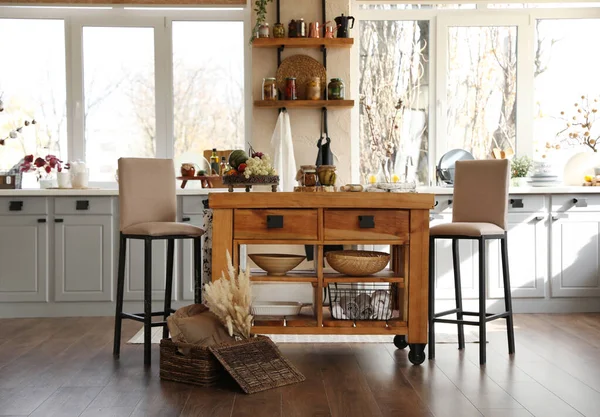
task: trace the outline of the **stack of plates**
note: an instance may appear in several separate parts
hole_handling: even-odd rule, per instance
[[[548,187],[561,185],[561,181],[559,180],[558,176],[555,175],[538,173],[533,175],[529,178],[527,182],[529,186],[534,187]]]

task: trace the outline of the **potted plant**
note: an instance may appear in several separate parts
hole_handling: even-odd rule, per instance
[[[523,156],[521,157],[517,157],[511,160],[511,185],[516,186],[526,186],[526,178],[531,170],[532,164],[532,160],[527,156]]]
[[[20,169],[22,173],[29,172],[35,172],[36,177],[40,184],[40,188],[51,188],[54,184],[54,180],[52,177],[52,172],[57,172],[58,187],[62,188],[68,188],[68,180],[69,176],[67,173],[63,173],[63,170],[71,168],[69,162],[63,165],[63,161],[59,159],[54,155],[48,155],[44,158],[40,157],[35,158],[33,154],[25,156],[25,157]]]
[[[274,0],[255,0],[255,6],[254,10],[256,14],[256,22],[252,32],[252,35],[250,41],[251,42],[258,37],[258,33],[260,26],[265,23],[267,13],[266,8],[268,3],[272,2]]]

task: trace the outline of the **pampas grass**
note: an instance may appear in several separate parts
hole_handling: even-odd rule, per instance
[[[221,278],[204,286],[206,306],[217,316],[227,329],[230,335],[244,339],[250,338],[251,329],[253,316],[250,314],[251,300],[250,275],[248,268],[236,274],[229,251],[227,251],[228,272],[229,278],[226,278],[223,270]]]

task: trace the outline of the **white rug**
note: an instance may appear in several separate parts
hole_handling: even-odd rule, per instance
[[[393,343],[394,336],[386,335],[296,335],[272,334],[267,336],[271,338],[275,343]],[[458,343],[458,340],[455,326],[450,325],[451,329],[442,329],[442,324],[436,324],[436,339],[436,343],[454,344]],[[144,334],[143,327],[126,343],[133,344],[144,344]],[[151,343],[160,343],[163,329],[160,327],[152,328]],[[465,343],[478,343],[478,335],[465,328]]]

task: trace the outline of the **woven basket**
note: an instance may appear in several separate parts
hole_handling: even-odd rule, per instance
[[[214,385],[225,371],[223,367],[211,352],[209,348],[189,344],[172,342],[171,339],[162,339],[160,343],[160,378],[166,380],[191,384],[207,387]],[[186,354],[180,353],[181,348]]]
[[[342,274],[352,276],[365,276],[374,274],[384,269],[390,260],[390,255],[382,252],[350,250],[336,251],[327,252],[326,257],[329,264],[333,269]]]

